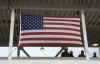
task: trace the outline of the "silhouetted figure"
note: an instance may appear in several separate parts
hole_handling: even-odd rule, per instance
[[[97,57],[96,52],[94,52],[93,55],[93,57]]]
[[[69,57],[70,56],[68,52],[68,49],[64,49],[64,52],[62,52],[61,57]]]
[[[75,57],[73,55],[73,51],[70,51],[69,56],[70,57]]]
[[[79,57],[85,57],[85,55],[83,50],[81,50],[81,55],[80,53]]]

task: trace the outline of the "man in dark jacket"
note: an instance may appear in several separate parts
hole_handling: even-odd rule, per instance
[[[85,55],[83,50],[81,50],[81,55],[80,53],[79,57],[85,57]]]
[[[68,49],[64,49],[64,52],[62,52],[61,57],[69,57],[70,56],[68,52]]]

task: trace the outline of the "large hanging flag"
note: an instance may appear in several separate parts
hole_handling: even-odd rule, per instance
[[[20,24],[21,28],[20,29],[20,33],[19,46],[73,46],[82,45],[81,33],[80,26],[80,18],[79,16],[73,17],[66,17],[50,16],[37,16],[27,15],[23,15],[22,17],[21,15],[21,20]]]

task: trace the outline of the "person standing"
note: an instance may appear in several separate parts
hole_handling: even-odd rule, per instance
[[[81,54],[79,54],[79,57],[85,57],[84,51],[82,50],[81,49]]]
[[[69,56],[71,57],[75,57],[73,55],[73,51],[70,51]]]
[[[93,55],[93,57],[97,57],[96,52],[94,52]]]
[[[62,52],[61,57],[70,57],[70,54],[68,53],[68,49],[64,49],[64,52]]]

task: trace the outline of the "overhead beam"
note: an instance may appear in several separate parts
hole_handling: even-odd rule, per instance
[[[80,10],[81,9],[81,5],[84,9],[95,10],[100,10],[100,7],[98,6],[100,3],[100,1],[94,0],[28,0],[30,1],[22,0],[0,0],[0,6],[1,10],[3,8],[8,8],[9,4],[12,8],[12,4],[10,3],[9,2],[9,1],[13,2],[14,9],[15,8],[28,9],[41,8],[42,8],[49,9],[47,8],[54,9],[67,9],[76,10]],[[6,4],[3,4],[4,3]]]

